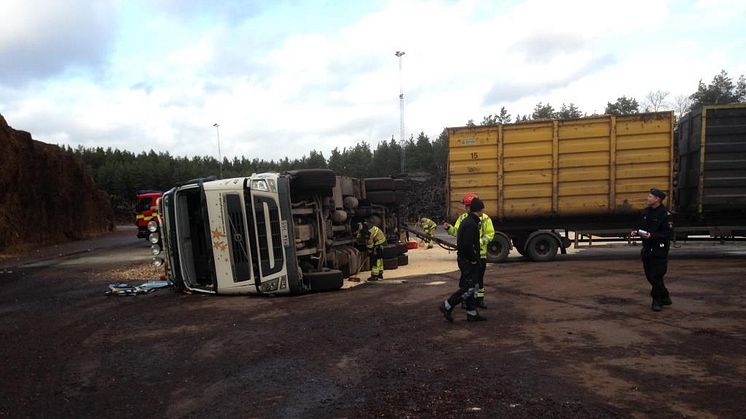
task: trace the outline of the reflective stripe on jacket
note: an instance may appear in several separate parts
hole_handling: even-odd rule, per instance
[[[384,234],[381,229],[374,225],[369,229],[366,245],[370,250],[376,246],[387,244],[386,243],[386,239]]]
[[[488,244],[494,239],[495,230],[491,219],[487,214],[483,213],[480,222],[480,254],[482,258],[486,257]],[[468,213],[462,213],[454,224],[448,229],[448,233],[453,236],[456,236],[458,229],[462,222],[468,215]]]

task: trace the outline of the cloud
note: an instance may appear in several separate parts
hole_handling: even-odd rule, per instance
[[[0,60],[2,67],[0,74],[0,84],[17,85],[40,79],[47,79],[72,69],[99,70],[104,63],[117,30],[115,9],[112,1],[105,0],[93,2],[85,0],[55,1],[33,0],[4,0],[0,26]]]
[[[484,98],[483,105],[488,106],[517,101],[526,97],[546,94],[556,89],[565,87],[595,73],[615,64],[616,60],[612,54],[606,54],[593,58],[565,76],[542,82],[524,81],[512,82],[502,80],[494,84]],[[546,70],[550,71],[549,66]]]
[[[530,63],[540,63],[544,64],[550,61],[557,55],[563,53],[570,54],[580,50],[587,43],[580,34],[566,33],[536,33],[514,44],[509,50],[525,55],[525,60]]]

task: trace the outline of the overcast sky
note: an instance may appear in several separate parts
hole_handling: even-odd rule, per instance
[[[345,148],[365,139],[374,147],[381,139],[399,138],[399,66],[395,51],[402,49],[405,137],[423,132],[433,139],[447,126],[460,126],[506,107],[512,115],[530,113],[539,100],[557,107],[572,101],[585,113],[603,112],[607,103],[623,95],[642,101],[650,90],[669,91],[669,100],[694,92],[700,79],[708,82],[724,68],[734,80],[746,72],[746,0],[658,1],[652,0],[602,1],[325,1],[261,0],[0,0],[0,112],[13,128],[31,132],[34,138],[48,143],[119,148],[134,151],[167,151],[176,156],[217,155],[217,133],[212,124],[218,123],[222,156],[270,159],[301,157],[314,148],[328,157],[333,147]]]

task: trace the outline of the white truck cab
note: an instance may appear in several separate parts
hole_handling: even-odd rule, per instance
[[[363,192],[357,179],[336,176],[333,171],[325,169],[310,169],[278,173],[265,173],[230,179],[198,179],[164,192],[159,208],[162,226],[163,256],[155,255],[166,267],[167,276],[177,286],[193,291],[220,294],[284,294],[341,288],[344,277],[360,270],[364,261],[357,238],[352,235],[352,226],[372,214],[384,219],[389,218],[389,225],[397,225],[391,217],[398,217],[384,206],[371,204],[362,199]]]

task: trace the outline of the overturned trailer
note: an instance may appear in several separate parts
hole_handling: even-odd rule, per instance
[[[165,192],[160,203],[162,242],[154,251],[156,264],[164,264],[168,278],[177,286],[200,292],[219,294],[290,294],[338,289],[342,287],[344,278],[367,268],[364,247],[353,234],[353,225],[371,219],[385,231],[390,243],[398,243],[399,195],[392,190],[366,190],[365,183],[357,179],[335,175],[333,171],[325,169],[310,169],[276,173],[266,173],[231,179],[198,179]],[[371,183],[393,189],[395,181],[390,179]],[[398,251],[402,246],[391,244]]]

